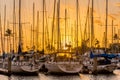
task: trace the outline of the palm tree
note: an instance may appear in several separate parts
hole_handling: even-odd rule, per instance
[[[5,36],[11,36],[12,34],[12,30],[8,29],[7,28]]]
[[[11,30],[8,28],[5,33],[5,35],[7,38],[8,41],[9,39],[10,50],[11,52],[11,42],[12,30]]]

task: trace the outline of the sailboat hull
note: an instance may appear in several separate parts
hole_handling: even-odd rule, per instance
[[[79,65],[79,61],[78,63],[74,62],[53,62],[49,63],[45,63],[45,67],[47,68],[49,72],[54,73],[66,73],[71,74],[80,72],[80,71],[82,68],[80,64]]]

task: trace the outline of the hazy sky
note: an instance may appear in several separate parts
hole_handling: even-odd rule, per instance
[[[22,22],[30,22],[30,24],[27,24],[24,28],[25,30],[29,32],[30,30],[30,26],[32,23],[32,10],[33,2],[35,3],[35,7],[36,13],[35,13],[36,15],[38,10],[40,13],[40,26],[42,26],[42,0],[22,0]],[[61,0],[61,13],[60,11],[61,18],[64,18],[65,5],[66,7],[68,12],[67,17],[68,15],[69,21],[69,25],[70,27],[75,24],[74,23],[76,20],[76,0]],[[95,20],[100,20],[104,26],[104,23],[105,25],[105,1],[107,0],[93,0],[95,1],[94,4],[94,16]],[[13,0],[0,0],[0,11],[2,18],[2,24],[3,22],[4,10],[4,6],[6,3],[7,11],[7,20],[10,22],[12,22],[13,12]],[[108,0],[109,2],[109,15],[113,15],[116,19],[114,23],[119,25],[120,19],[119,21],[120,16],[119,18],[120,10],[119,12],[120,7],[118,6],[120,6],[119,2],[120,2],[119,0]],[[84,29],[86,13],[87,9],[88,0],[79,0],[79,4],[80,16],[81,18],[79,22],[81,23],[82,29],[82,30]],[[49,28],[49,32],[51,32],[51,27],[53,12],[53,3],[54,5],[53,1],[55,0],[46,0],[46,9],[48,20],[49,26],[48,26]],[[101,41],[102,41],[103,37],[103,36],[104,28],[106,27],[102,26],[97,25],[99,24],[95,24],[95,34],[97,38]],[[18,0],[14,0],[16,1],[16,14],[18,17]],[[111,27],[109,26],[108,31],[110,32],[108,32],[109,34],[107,35],[111,36]],[[61,28],[64,28],[64,20],[62,21],[61,19]],[[109,16],[109,21],[108,25],[112,25],[111,24],[111,19]],[[119,29],[119,27],[116,27],[116,29]],[[42,28],[43,27],[39,28],[42,29]],[[111,39],[111,37],[108,38]],[[66,1],[66,5],[65,4]],[[42,32],[41,30],[40,32]],[[101,35],[102,37],[100,37]],[[35,19],[36,21],[36,18]]]

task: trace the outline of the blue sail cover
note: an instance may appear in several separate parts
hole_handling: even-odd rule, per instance
[[[119,55],[113,54],[109,54],[105,53],[101,54],[93,54],[93,52],[90,52],[90,58],[98,57],[102,57],[111,59],[117,57]]]

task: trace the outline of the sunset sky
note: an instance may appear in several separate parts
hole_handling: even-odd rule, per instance
[[[28,22],[31,24],[27,24],[23,25],[23,38],[26,44],[25,45],[25,46],[29,46],[30,45],[30,28],[32,24],[33,18],[32,20],[32,16],[33,10],[32,12],[33,3],[34,1],[35,5],[35,25],[36,27],[37,20],[36,15],[38,10],[40,14],[40,23],[39,21],[40,27],[39,32],[42,33],[42,4],[42,0],[21,0],[22,2],[22,22]],[[60,17],[64,19],[59,20],[61,21],[61,34],[65,35],[64,34],[64,28],[65,22],[64,24],[65,12],[65,6],[68,12],[67,14],[68,18],[68,22],[67,23],[69,28],[67,30],[67,36],[68,42],[72,41],[72,38],[68,35],[71,35],[71,29],[72,29],[74,33],[74,29],[76,18],[76,0],[61,0]],[[105,1],[107,0],[94,0],[94,18],[96,23],[95,24],[95,36],[100,42],[102,47],[103,33],[105,30],[105,26],[102,26],[98,25],[97,21],[99,21],[103,24],[101,25],[105,25]],[[112,17],[111,19],[110,15],[114,17],[115,18],[114,22],[116,22],[113,24],[119,25],[114,28],[117,34],[120,24],[119,24],[120,22],[119,15],[120,17],[120,1],[118,0],[108,0],[109,2],[109,13],[108,11],[109,16],[108,18],[109,20],[108,25],[112,25],[111,24]],[[2,18],[2,25],[3,27],[4,19],[4,6],[6,3],[7,17],[6,15],[7,19],[5,20],[10,22],[12,23],[13,19],[13,0],[0,0],[0,11]],[[82,34],[84,29],[86,16],[88,1],[90,0],[79,0],[79,5],[80,17],[79,24],[81,24],[82,28]],[[46,2],[46,11],[48,23],[49,31],[49,35],[51,35],[51,29],[53,13],[53,8],[54,4],[53,1],[55,0],[45,0]],[[111,26],[108,26],[108,39],[110,43],[111,41]],[[14,0],[16,1],[16,17],[18,20],[18,0]],[[39,45],[42,44],[41,37],[42,39],[42,35],[40,33],[39,38]],[[79,33],[79,46],[81,39],[80,41],[81,36],[80,35],[80,30]],[[9,25],[11,28],[12,26],[12,24],[10,24]],[[64,42],[64,39],[61,41]],[[18,22],[18,21],[19,20],[15,21]],[[7,26],[7,22],[6,23]],[[82,35],[84,35],[83,33]],[[29,45],[27,45],[28,43]],[[90,6],[91,8],[91,5]],[[51,39],[51,36],[50,37]]]

